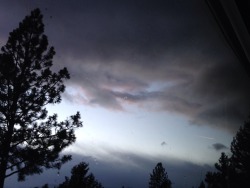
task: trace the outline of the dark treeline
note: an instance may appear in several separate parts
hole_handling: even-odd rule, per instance
[[[72,168],[71,173],[71,177],[65,177],[65,181],[60,184],[61,185],[55,186],[53,187],[55,188],[104,188],[102,184],[96,179],[93,173],[89,173],[88,163],[87,165],[85,162],[82,162]],[[150,175],[149,184],[149,188],[171,188],[171,184],[172,184],[168,177],[167,173],[162,165],[163,164],[159,162],[155,167]],[[45,185],[40,188],[49,188],[49,184],[45,184]],[[124,186],[121,187],[125,188]],[[37,188],[39,187],[34,187]]]
[[[95,176],[91,173],[89,175],[89,168],[87,163],[83,162],[80,163],[72,168],[71,173],[71,177],[65,177],[65,181],[58,185],[59,186],[54,186],[54,188],[103,188],[102,184],[96,180]],[[41,188],[47,188],[49,187],[48,184],[46,184]],[[38,188],[37,186],[36,188]]]

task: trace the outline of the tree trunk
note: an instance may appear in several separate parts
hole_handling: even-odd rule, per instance
[[[4,139],[2,143],[2,152],[1,152],[2,154],[0,164],[0,188],[4,188],[4,184],[5,180],[7,166],[8,164],[8,160],[9,156],[10,146],[12,138],[13,131],[14,125],[15,124],[11,123],[9,125],[8,131],[7,131]]]
[[[6,144],[7,139],[5,139],[3,143],[2,154],[0,164],[0,188],[3,188],[4,186],[6,172],[8,161],[9,146]]]
[[[0,169],[0,188],[4,188],[5,177],[6,173],[7,161],[6,160],[2,160],[1,162]]]

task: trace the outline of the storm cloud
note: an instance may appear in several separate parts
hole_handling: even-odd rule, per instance
[[[16,27],[18,21],[36,7],[40,7],[44,15],[45,29],[51,45],[55,46],[57,53],[54,64],[56,68],[67,66],[71,74],[71,80],[67,83],[68,89],[63,96],[71,102],[87,105],[98,106],[112,110],[126,111],[126,105],[132,105],[149,110],[170,112],[179,114],[186,117],[191,124],[212,126],[214,128],[224,129],[232,133],[236,131],[250,112],[249,106],[250,102],[250,81],[245,72],[224,39],[205,2],[199,0],[185,1],[159,1],[155,4],[151,1],[114,1],[60,1],[60,6],[55,2],[48,1],[44,3],[33,1],[24,4],[16,2],[15,6],[7,3],[0,7],[1,12],[9,10],[8,16],[0,20],[4,23],[12,23],[0,31],[1,45],[10,31]]]

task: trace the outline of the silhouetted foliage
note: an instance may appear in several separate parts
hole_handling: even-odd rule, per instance
[[[208,185],[208,188],[221,188],[236,187],[241,183],[237,181],[237,175],[234,168],[233,167],[231,158],[230,158],[223,152],[222,152],[218,163],[215,164],[215,169],[216,167],[217,172],[209,172],[206,174],[206,178],[205,180]]]
[[[71,171],[71,178],[65,177],[65,181],[61,184],[60,184],[58,188],[103,188],[102,184],[97,181],[92,173],[88,175],[89,167],[88,169],[88,164],[81,162],[81,163],[73,167]]]
[[[42,186],[42,188],[49,188],[48,184],[44,184],[46,185]]]
[[[171,182],[168,178],[167,172],[165,172],[165,168],[162,165],[162,163],[158,163],[154,169],[153,170],[152,174],[150,174],[149,188],[171,188]]]
[[[205,184],[202,180],[198,188],[205,188]]]
[[[217,172],[209,172],[206,174],[206,178],[205,180],[208,185],[208,188],[218,188],[216,187],[224,188],[237,187],[243,183],[239,181],[239,176],[236,172],[234,168],[232,163],[232,159],[227,156],[226,154],[222,152],[221,156],[218,163],[215,164],[215,169],[216,167]]]
[[[48,184],[44,184],[41,188],[49,188],[49,185]],[[36,188],[40,188],[38,187],[33,187]]]
[[[245,122],[243,127],[240,127],[240,128],[233,140],[231,144],[231,151],[232,155],[231,159],[233,167],[237,176],[238,181],[242,183],[245,187],[250,187],[250,139],[250,120],[248,119],[249,120]]]
[[[216,188],[220,186],[218,184],[219,180],[219,173],[217,172],[207,172],[205,179],[206,184],[207,182],[208,188]]]
[[[222,153],[218,163],[215,164],[215,169],[216,167],[217,172],[207,172],[205,181],[208,183],[208,188],[216,188],[218,187],[223,188],[246,187],[250,187],[250,181],[249,183],[250,173],[250,121],[245,122],[244,126],[240,128],[233,140],[231,144],[231,150],[232,156],[228,157],[225,153]]]
[[[61,94],[65,89],[63,81],[70,78],[68,71],[65,67],[57,73],[51,72],[52,60],[55,52],[53,47],[48,47],[48,40],[44,34],[44,25],[42,21],[42,16],[39,9],[36,9],[20,23],[18,28],[12,31],[7,41],[6,45],[1,48],[0,61],[0,188],[3,188],[5,178],[17,173],[19,181],[25,180],[25,176],[29,175],[42,173],[44,168],[48,169],[53,168],[60,168],[62,164],[70,160],[70,155],[59,156],[60,152],[75,141],[74,128],[82,126],[79,112],[63,122],[58,122],[56,114],[48,117],[45,105],[50,104],[61,103]]]

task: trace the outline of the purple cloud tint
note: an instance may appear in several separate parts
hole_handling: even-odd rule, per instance
[[[151,106],[150,110],[158,110],[171,112],[186,116],[191,124],[212,126],[214,128],[221,128],[226,129],[234,133],[249,114],[250,97],[250,81],[231,50],[225,42],[208,8],[204,2],[199,0],[185,1],[160,1],[156,3],[149,1],[95,1],[76,1],[72,2],[60,1],[60,6],[55,2],[46,1],[46,3],[34,1],[25,4],[18,1],[10,3],[3,3],[0,9],[2,27],[0,34],[1,45],[10,31],[16,27],[18,22],[34,8],[39,7],[44,14],[45,30],[51,45],[55,46],[57,54],[54,62],[55,68],[67,66],[71,74],[71,80],[67,83],[68,87],[75,88],[75,92],[66,91],[64,97],[70,101],[86,105],[99,106],[114,110],[125,110],[125,104],[147,108]],[[152,91],[150,87],[156,83],[164,86]]]

